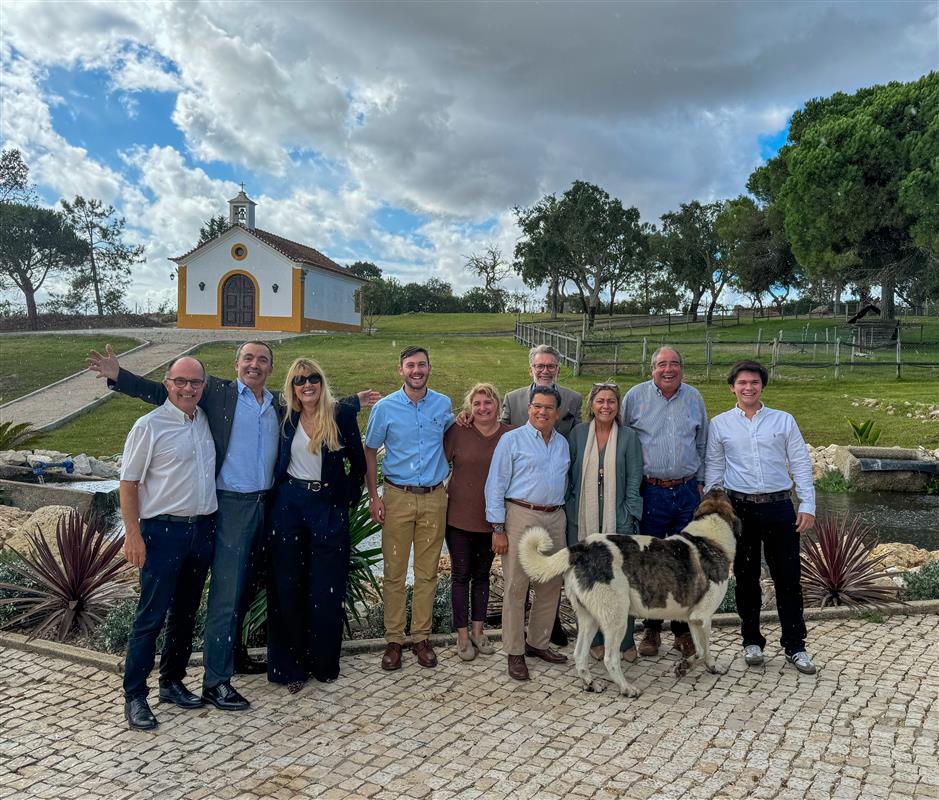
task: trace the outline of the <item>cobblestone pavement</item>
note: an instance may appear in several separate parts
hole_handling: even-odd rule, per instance
[[[38,428],[54,425],[62,420],[113,393],[107,389],[106,382],[87,370],[79,373],[86,365],[80,361],[73,366],[76,373],[67,379],[0,406],[0,422],[28,423]],[[36,335],[47,334],[77,336],[94,336],[99,341],[106,336],[123,336],[137,339],[148,344],[120,358],[121,365],[139,374],[146,374],[199,344],[214,341],[242,342],[258,332],[242,330],[196,330],[168,328],[126,328],[93,330],[36,332]],[[272,342],[292,338],[298,334],[259,332]],[[0,335],[0,346],[4,345]]]
[[[552,666],[529,659],[534,679],[526,685],[508,681],[502,654],[464,664],[447,648],[437,670],[422,670],[408,653],[400,673],[381,673],[377,653],[344,658],[341,679],[333,685],[310,685],[294,697],[259,676],[241,677],[235,683],[255,703],[242,714],[153,706],[162,723],[156,732],[132,732],[123,724],[118,675],[10,650],[0,652],[0,797],[68,798],[346,798],[826,798],[939,798],[939,686],[937,616],[894,617],[882,624],[857,620],[816,623],[809,630],[820,669],[817,676],[800,676],[772,646],[764,669],[746,668],[731,629],[714,632],[721,665],[733,660],[727,676],[712,676],[696,670],[681,680],[671,676],[675,653],[629,665],[626,672],[644,691],[638,700],[580,692],[570,665]],[[772,642],[779,634],[772,625],[766,632]]]

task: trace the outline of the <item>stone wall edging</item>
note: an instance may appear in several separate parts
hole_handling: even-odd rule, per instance
[[[35,638],[31,639],[23,634],[0,631],[0,649],[8,648],[94,667],[103,671],[122,674],[124,666],[124,656],[99,652],[86,648]],[[804,611],[806,621],[823,621],[840,619],[863,618],[865,614],[881,614],[885,616],[927,614],[939,614],[939,600],[924,600],[892,604],[885,606],[871,606],[863,610],[853,607],[809,608]],[[342,647],[342,655],[350,655],[381,652],[385,646],[385,639],[344,640]],[[725,627],[738,625],[739,618],[735,613],[716,614],[712,620],[713,627]],[[452,634],[434,634],[429,638],[434,647],[443,647],[454,643],[456,637]],[[762,622],[778,622],[778,614],[773,611],[763,611],[760,616]],[[202,652],[192,654],[190,666],[202,666]],[[501,629],[486,632],[491,641],[501,641],[502,633]],[[264,656],[265,648],[253,648],[250,653],[255,656]]]

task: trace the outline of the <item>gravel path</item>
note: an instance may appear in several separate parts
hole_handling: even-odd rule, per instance
[[[75,364],[76,373],[62,380],[0,406],[0,422],[29,423],[39,429],[52,430],[110,398],[114,393],[108,390],[103,379],[99,380],[81,364]],[[56,335],[93,336],[99,340],[103,335],[124,336],[138,339],[143,344],[120,358],[122,366],[138,374],[145,374],[164,365],[176,357],[202,344],[218,341],[242,342],[246,337],[246,331],[184,330],[172,328],[131,328],[92,330],[54,331]],[[297,336],[290,333],[277,333],[276,336],[264,336],[272,341],[279,341]],[[0,334],[0,346],[4,345]]]

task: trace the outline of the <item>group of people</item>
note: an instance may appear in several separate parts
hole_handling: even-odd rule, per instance
[[[774,579],[786,658],[805,674],[816,670],[807,652],[799,575],[798,535],[814,525],[814,491],[808,451],[792,416],[761,404],[768,374],[758,362],[740,361],[727,377],[737,405],[709,422],[700,392],[682,381],[682,356],[670,346],[652,354],[652,378],[621,394],[615,383],[594,383],[587,399],[587,420],[581,422],[582,396],[558,384],[561,354],[547,344],[530,349],[531,384],[507,393],[504,399],[490,382],[473,385],[457,415],[449,398],[428,388],[432,362],[425,347],[406,347],[398,359],[402,388],[384,398],[370,389],[337,401],[319,364],[303,357],[290,364],[282,394],[264,388],[273,368],[273,352],[264,342],[246,342],[237,350],[234,381],[207,376],[199,360],[184,356],[171,363],[161,384],[123,370],[110,350],[90,356],[89,365],[115,389],[160,406],[134,423],[125,447],[120,489],[128,560],[141,570],[141,595],[127,654],[124,687],[126,719],[133,729],[155,728],[146,685],[164,618],[167,632],[160,663],[160,699],[187,708],[210,703],[226,711],[250,705],[231,685],[233,673],[266,671],[269,679],[296,693],[310,679],[334,681],[339,667],[349,550],[348,515],[367,486],[369,516],[382,527],[385,646],[380,665],[386,671],[401,669],[407,616],[406,577],[413,551],[411,650],[422,668],[438,664],[430,636],[440,554],[445,540],[451,557],[453,620],[461,660],[496,652],[485,632],[492,561],[500,554],[504,578],[502,638],[510,678],[529,680],[527,656],[558,665],[568,659],[550,644],[558,641],[561,579],[531,585],[517,558],[521,536],[533,524],[547,529],[557,550],[595,533],[642,534],[663,538],[680,532],[690,520],[706,488],[724,486],[744,527],[734,566],[745,661],[760,665],[766,643],[759,628],[761,551]],[[241,620],[257,588],[266,584],[268,601],[268,662],[253,661],[241,647]],[[210,566],[203,689],[199,697],[183,685],[196,613]],[[606,646],[618,647],[625,661],[659,654],[663,621],[646,619],[642,641],[635,644],[632,619],[622,643],[593,640],[590,654],[601,660]],[[676,648],[686,657],[695,651],[686,623],[671,622]],[[355,416],[372,405],[363,443]],[[799,501],[798,513],[789,498],[794,482]],[[527,628],[524,621],[530,587],[533,594]]]

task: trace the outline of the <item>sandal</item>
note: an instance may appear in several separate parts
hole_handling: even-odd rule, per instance
[[[287,684],[287,689],[289,693],[294,694],[298,693],[305,685],[305,681],[295,681]]]
[[[462,641],[458,640],[456,648],[459,658],[464,661],[470,661],[476,658],[476,650],[472,642],[468,639]]]
[[[484,655],[491,655],[495,653],[495,649],[484,632],[477,636],[476,636],[471,632],[468,637],[477,651]]]

